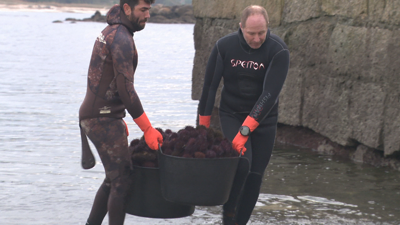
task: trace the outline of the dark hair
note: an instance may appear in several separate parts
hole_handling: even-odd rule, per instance
[[[140,0],[120,0],[120,7],[123,8],[123,6],[126,2],[132,9],[137,5],[138,5]],[[143,1],[149,4],[152,4],[156,1],[154,0],[145,0]]]
[[[269,19],[267,11],[263,7],[256,5],[251,5],[247,7],[242,11],[241,20],[241,26],[244,28],[246,26],[246,22],[249,16],[252,15],[262,15],[265,19],[267,25],[267,27],[269,23]]]

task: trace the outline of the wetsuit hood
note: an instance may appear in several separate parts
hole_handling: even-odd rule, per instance
[[[107,23],[110,25],[121,24],[125,26],[132,34],[136,31],[134,28],[133,24],[131,22],[122,10],[120,6],[116,4],[108,11],[107,16]]]
[[[258,49],[253,49],[249,46],[244,38],[243,32],[242,32],[241,28],[239,28],[238,32],[239,36],[238,34],[240,41],[240,43],[244,50],[250,53],[251,52],[256,50]],[[260,47],[261,49],[263,45],[265,45],[268,40],[270,36],[270,31],[268,28],[267,31],[266,38],[264,42]]]

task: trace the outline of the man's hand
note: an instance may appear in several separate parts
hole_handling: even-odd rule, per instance
[[[134,121],[144,133],[144,137],[147,145],[153,150],[158,150],[159,148],[159,143],[161,146],[163,142],[163,138],[160,132],[151,126],[151,124],[145,112],[143,112],[143,114],[134,120]]]
[[[163,138],[160,132],[154,128],[150,126],[144,132],[144,136],[146,144],[153,150],[157,150],[159,149],[159,145],[162,145],[163,141]]]
[[[242,128],[247,128],[247,132],[243,133],[242,134],[240,130],[235,137],[232,142],[232,146],[239,154],[241,150],[242,152],[242,156],[247,149],[244,146],[248,139],[251,132],[253,132],[259,125],[259,124],[255,119],[248,115],[242,125]],[[245,129],[241,130],[244,131],[244,130]]]
[[[242,151],[242,156],[246,150],[247,150],[245,146],[244,146],[247,141],[249,137],[250,136],[243,136],[239,131],[233,140],[232,143],[232,147],[240,154],[241,150]]]
[[[211,115],[207,116],[205,116],[199,115],[199,125],[202,125],[208,128],[209,128],[210,124]]]

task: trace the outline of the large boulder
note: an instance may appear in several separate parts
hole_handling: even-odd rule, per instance
[[[269,0],[245,1],[225,0],[193,0],[193,9],[196,22],[194,33],[195,46],[196,50],[192,78],[192,97],[195,101],[200,98],[206,64],[212,48],[219,38],[233,31],[237,30],[241,12],[247,5],[256,4],[264,6],[269,13],[271,32],[281,37],[289,47],[291,62],[288,76],[280,96],[279,117],[279,124],[309,129],[338,145],[355,149],[360,146],[382,152],[386,156],[400,153],[400,37],[400,2],[395,0],[382,1],[378,0],[351,0],[347,1],[335,0]],[[219,103],[217,98],[213,117],[215,117]]]

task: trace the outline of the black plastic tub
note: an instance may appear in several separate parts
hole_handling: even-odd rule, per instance
[[[153,218],[177,218],[184,217],[192,215],[195,209],[195,205],[188,205],[175,203],[164,199],[161,192],[160,177],[159,168],[151,168],[134,166],[133,185],[130,194],[127,206],[126,213],[137,216]]]
[[[209,158],[200,159],[196,158],[186,158],[167,155],[160,150],[158,158],[159,162],[161,185],[162,194],[165,199],[169,201],[181,204],[204,206],[209,206],[222,205],[228,200],[231,188],[235,175],[240,157],[218,158],[209,159]]]

